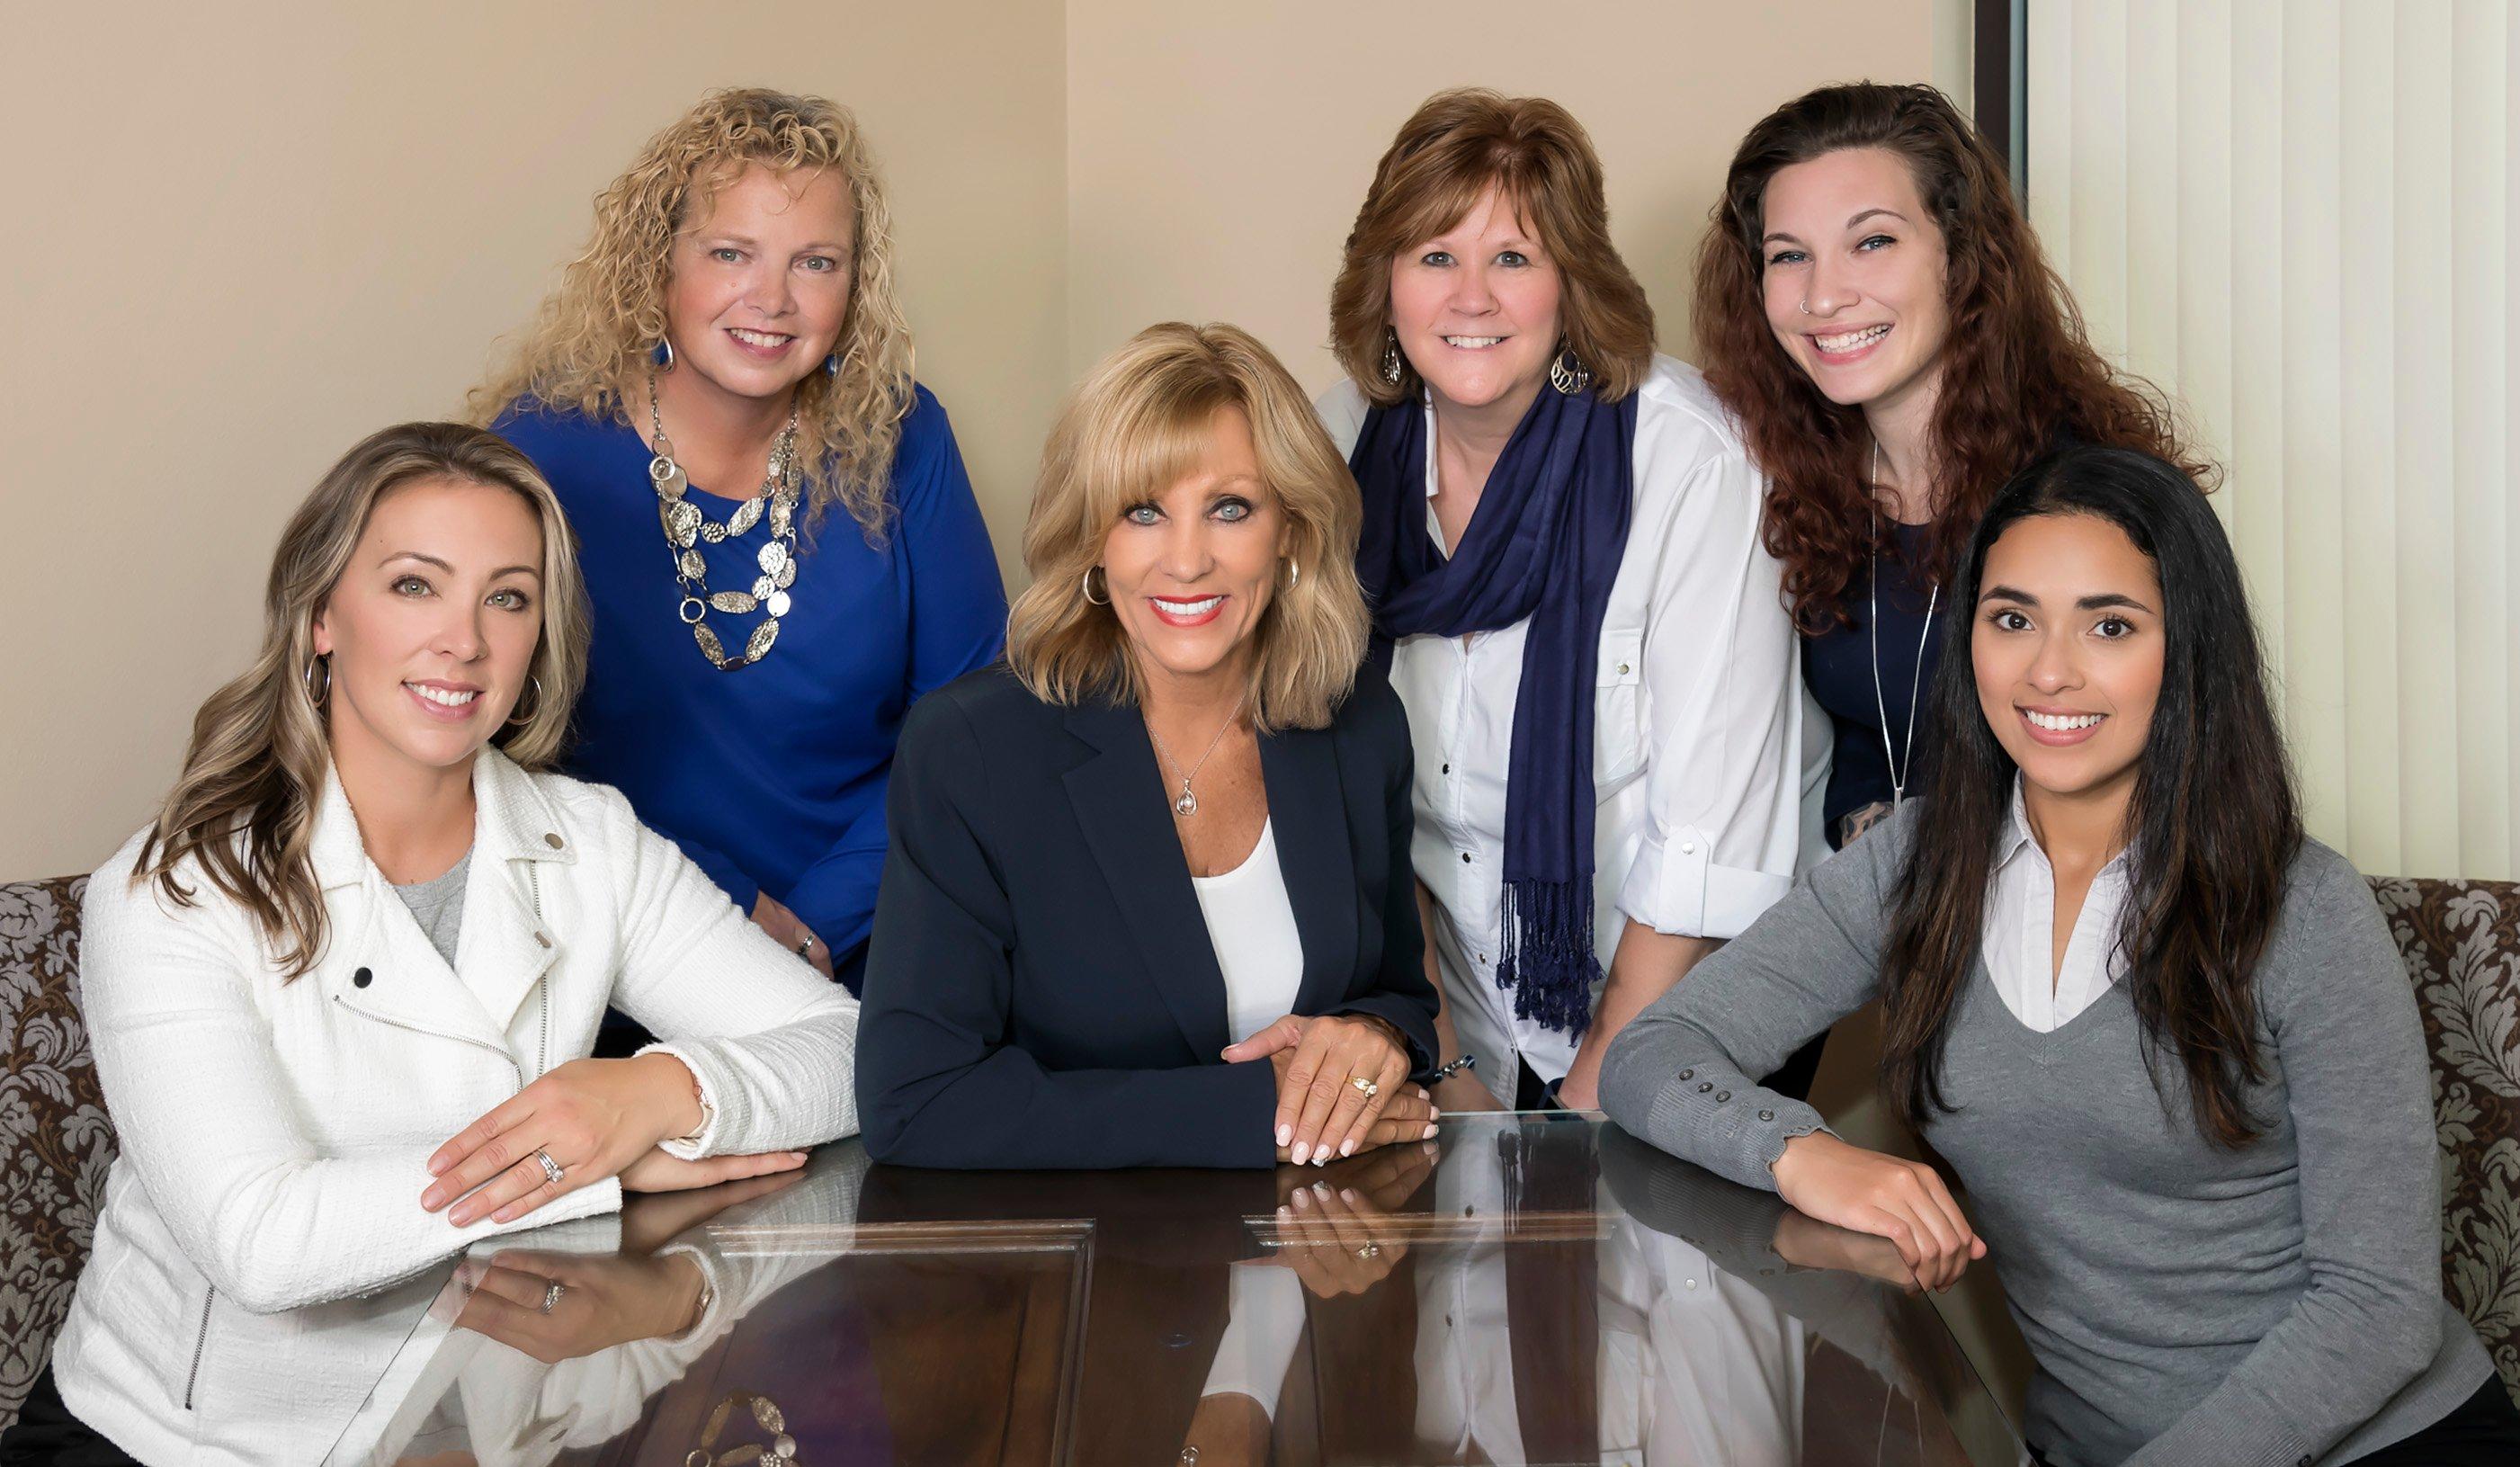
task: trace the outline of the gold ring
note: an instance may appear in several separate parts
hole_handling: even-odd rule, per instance
[[[1360,1091],[1370,1101],[1378,1095],[1379,1086],[1374,1080],[1362,1077],[1351,1077],[1350,1084]]]

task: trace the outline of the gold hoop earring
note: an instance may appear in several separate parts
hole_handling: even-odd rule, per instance
[[[329,662],[329,654],[317,654],[310,662],[301,677],[311,702],[320,709],[328,700],[332,682]],[[322,687],[315,686],[315,674],[319,669],[323,674]]]
[[[1103,569],[1098,565],[1088,567],[1083,578],[1082,593],[1090,605],[1106,606],[1110,603],[1107,591],[1107,575],[1105,579],[1105,594],[1099,598],[1094,594],[1094,578],[1097,572]]]
[[[529,688],[532,700],[531,708],[521,713],[513,711],[507,721],[508,727],[520,727],[531,721],[538,712],[542,697],[538,675],[529,674]],[[519,699],[519,705],[523,704],[525,700]]]

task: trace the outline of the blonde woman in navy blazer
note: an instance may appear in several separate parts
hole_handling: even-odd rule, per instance
[[[1079,388],[1050,444],[1024,545],[1034,584],[1014,605],[1006,665],[968,675],[922,700],[904,728],[889,795],[890,844],[869,956],[858,1082],[866,1141],[878,1160],[959,1168],[1316,1165],[1376,1145],[1432,1134],[1433,1108],[1410,1078],[1434,1063],[1433,1012],[1409,867],[1411,749],[1399,701],[1376,674],[1358,674],[1368,619],[1352,567],[1359,513],[1352,482],[1294,382],[1256,341],[1233,327],[1162,324],[1134,338]]]

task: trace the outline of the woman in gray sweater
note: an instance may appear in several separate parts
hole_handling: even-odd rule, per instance
[[[2133,451],[2078,446],[2028,468],[1993,503],[1965,553],[1934,692],[1947,730],[1931,794],[1827,863],[1638,1019],[1608,1051],[1600,1094],[1614,1120],[1665,1149],[1839,1225],[1890,1237],[1925,1283],[1948,1286],[1970,1259],[1993,1257],[2036,1363],[2027,1435],[2052,1464],[2506,1463],[2520,1445],[2520,1422],[2470,1327],[2441,1295],[2433,1124],[2419,1018],[2369,890],[2339,854],[2303,836],[2236,562],[2206,500],[2174,466]],[[1883,1089],[1966,1184],[1982,1234],[1930,1168],[1846,1145],[1810,1109],[1754,1083],[1801,1044],[1874,996],[1884,1003]]]

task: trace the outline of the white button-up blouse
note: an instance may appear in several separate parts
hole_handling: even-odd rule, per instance
[[[1799,646],[1781,596],[1781,569],[1759,539],[1766,483],[1698,372],[1661,355],[1640,390],[1631,528],[1597,648],[1595,949],[1606,972],[1628,917],[1665,934],[1729,940],[1784,894],[1800,866],[1824,854],[1819,808],[1828,760],[1827,719],[1809,707],[1799,670]],[[1502,1100],[1513,1098],[1517,1056],[1547,1080],[1570,1069],[1578,1040],[1513,1015],[1513,994],[1497,986],[1508,756],[1528,621],[1463,638],[1413,635],[1396,646],[1390,679],[1409,712],[1416,762],[1414,866],[1436,907],[1431,932],[1449,1014],[1477,1074]],[[1341,382],[1315,404],[1342,455],[1353,451],[1369,405],[1354,384]],[[1426,493],[1437,492],[1434,454],[1428,454]]]

